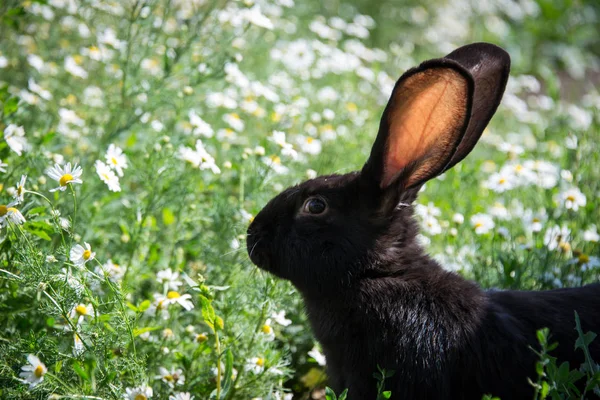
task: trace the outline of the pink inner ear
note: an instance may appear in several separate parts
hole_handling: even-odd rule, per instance
[[[388,124],[390,128],[386,150],[383,180],[381,186],[386,188],[409,164],[414,163],[415,169],[403,186],[408,187],[426,178],[431,178],[430,173],[435,173],[440,164],[447,162],[461,136],[467,116],[468,80],[462,75],[452,68],[433,68],[412,75],[399,85],[391,100],[391,111],[388,115]]]

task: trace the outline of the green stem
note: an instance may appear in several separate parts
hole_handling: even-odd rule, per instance
[[[74,204],[74,210],[72,220],[72,237],[74,237],[75,233],[75,229],[77,213],[77,200],[75,191],[72,184],[69,184],[70,189],[72,193]]]
[[[137,356],[135,341],[135,336],[132,327],[128,318],[127,317],[124,303],[123,302],[123,297],[120,290],[117,289],[110,280],[108,276],[104,276],[105,281],[115,296],[119,304],[122,317],[127,329],[130,339],[133,353],[134,357],[138,357]],[[103,271],[102,265],[99,260],[95,259],[95,260]]]
[[[268,302],[266,300],[263,304],[257,323],[256,328],[254,329],[252,337],[247,347],[247,348],[251,349],[256,339],[258,333],[265,320],[268,306]],[[231,400],[236,392],[238,382],[241,378],[243,376],[244,370],[240,370],[231,386],[231,389],[226,396],[225,400]],[[265,295],[268,299],[270,292],[269,294],[271,288],[270,285],[271,280],[268,277],[267,279],[265,291]]]
[[[217,400],[220,400],[221,386],[221,379],[222,375],[221,366],[221,349],[219,337],[218,333],[218,329],[215,329],[215,337],[217,356],[218,354],[217,363],[217,381],[216,379],[217,389],[216,387],[217,392],[216,396]]]

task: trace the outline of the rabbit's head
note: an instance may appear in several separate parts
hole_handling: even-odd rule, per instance
[[[422,184],[455,165],[472,150],[499,104],[508,78],[510,59],[505,51],[491,44],[475,43],[458,49],[441,59],[429,60],[403,74],[397,82],[382,116],[378,133],[369,158],[361,171],[342,175],[321,176],[285,190],[270,201],[256,217],[248,229],[247,246],[251,260],[259,267],[290,281],[301,290],[334,290],[338,287],[350,285],[367,276],[385,273],[386,259],[394,259],[396,264],[420,255],[415,240],[417,229],[409,205],[415,198]]]

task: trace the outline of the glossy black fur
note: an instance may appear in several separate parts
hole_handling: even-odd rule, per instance
[[[536,357],[530,347],[537,348],[536,330],[547,327],[551,329],[553,339],[561,344],[553,353],[560,361],[569,361],[572,368],[580,365],[583,360],[581,351],[575,351],[574,310],[579,313],[584,331],[600,331],[600,284],[579,288],[537,292],[515,291],[483,291],[476,284],[445,270],[426,254],[416,240],[418,229],[414,219],[412,204],[420,185],[407,188],[402,185],[403,179],[417,164],[399,172],[398,183],[384,188],[380,187],[382,169],[380,165],[386,140],[385,111],[379,135],[364,171],[341,175],[322,176],[286,190],[270,201],[256,217],[249,229],[247,245],[251,260],[261,268],[293,283],[302,294],[315,335],[323,346],[331,385],[337,392],[349,387],[349,400],[370,400],[376,397],[375,380],[372,376],[379,366],[396,372],[387,382],[387,389],[392,391],[392,399],[480,399],[484,393],[508,399],[530,399],[534,395],[526,377],[535,378],[534,369]],[[459,49],[465,56],[458,58],[459,65],[470,71],[466,60],[474,52],[486,54],[497,52],[504,66],[495,76],[482,75],[491,89],[482,95],[478,79],[474,76],[473,113],[465,135],[451,159],[439,160],[438,171],[432,171],[430,178],[464,158],[472,148],[499,103],[508,72],[505,53],[490,45],[478,44]],[[313,216],[301,211],[306,198],[316,195],[326,200],[329,209],[323,215]],[[600,360],[600,342],[596,340],[589,349],[595,358]],[[478,106],[478,97],[493,104]]]

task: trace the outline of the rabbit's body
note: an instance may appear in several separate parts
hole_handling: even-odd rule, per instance
[[[474,284],[452,273],[444,271],[432,261],[428,273],[407,278],[402,276],[366,279],[348,293],[331,298],[304,298],[313,330],[325,353],[332,386],[339,392],[348,387],[353,399],[376,399],[375,379],[369,379],[379,366],[396,372],[387,382],[386,389],[391,390],[395,399],[481,399],[483,394],[492,394],[503,399],[530,399],[533,395],[533,388],[524,377],[536,378],[534,367],[537,357],[530,348],[539,349],[535,331],[547,326],[552,331],[552,340],[561,344],[552,354],[561,361],[569,361],[572,369],[583,363],[583,353],[572,351],[577,335],[574,326],[573,310],[577,310],[584,330],[600,331],[600,284],[590,285],[583,288],[533,292],[507,291],[482,291]],[[597,360],[600,355],[600,345],[594,341],[589,348]]]
[[[552,354],[575,369],[583,360],[582,353],[574,348],[576,338],[574,311],[579,313],[584,331],[600,331],[600,285],[540,292],[482,291],[476,284],[445,270],[425,253],[417,241],[418,228],[411,205],[423,183],[455,165],[471,151],[500,102],[508,76],[510,59],[504,51],[492,45],[479,43],[463,47],[441,59],[429,61],[407,72],[398,80],[381,120],[379,132],[367,162],[360,172],[318,177],[286,190],[270,201],[249,226],[247,246],[251,260],[261,268],[292,282],[302,293],[313,329],[325,352],[331,384],[338,391],[348,388],[350,400],[367,400],[376,398],[376,382],[373,376],[379,366],[396,373],[385,382],[394,399],[480,399],[485,393],[511,400],[532,398],[533,390],[527,379],[536,380],[535,369],[536,355],[530,347],[539,348],[535,331],[544,327],[550,328],[553,340],[561,344]],[[590,349],[593,356],[600,360],[600,343],[593,342]]]

